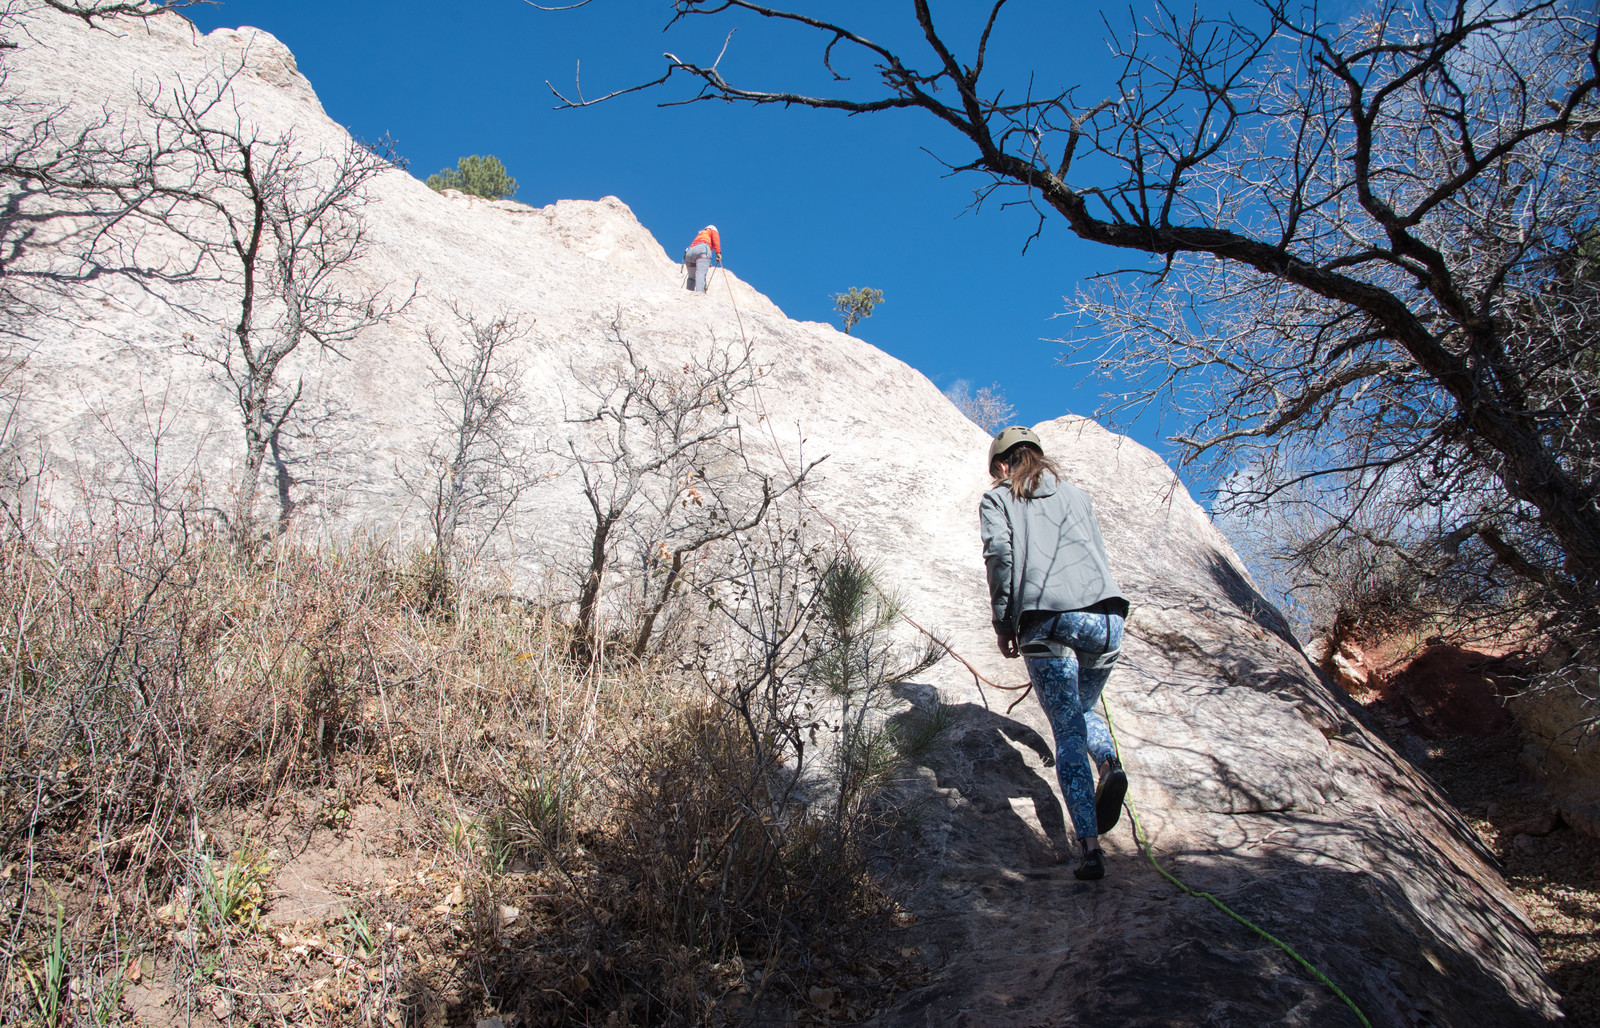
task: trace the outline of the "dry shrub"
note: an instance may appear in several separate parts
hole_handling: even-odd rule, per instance
[[[617,827],[610,856],[621,873],[641,884],[639,902],[630,910],[638,929],[668,946],[687,946],[720,958],[739,955],[784,963],[782,951],[830,937],[871,900],[864,892],[865,868],[861,830],[797,801],[782,802],[788,768],[761,765],[742,724],[723,706],[697,706],[684,711],[658,734],[633,746],[617,764],[612,793]]]
[[[554,856],[559,869],[537,876],[537,918],[485,966],[501,1008],[529,1024],[730,1024],[762,1002],[781,1007],[804,1002],[810,985],[852,982],[863,992],[882,987],[860,978],[861,956],[881,943],[891,906],[868,869],[869,842],[885,827],[885,818],[861,816],[841,822],[834,806],[783,801],[792,770],[760,763],[743,724],[728,707],[702,701],[688,703],[622,747],[609,764],[576,845]]]
[[[363,542],[280,544],[248,555],[203,532],[131,524],[113,516],[51,536],[40,528],[0,543],[0,608],[6,713],[0,732],[0,900],[7,912],[0,1021],[61,1023],[67,981],[99,985],[108,1005],[67,1015],[115,1024],[130,958],[162,977],[180,1007],[269,1022],[289,1015],[274,995],[303,995],[310,977],[339,987],[311,1007],[324,1023],[363,1023],[384,1009],[462,1016],[517,1012],[525,1023],[699,1024],[732,1019],[739,1008],[803,1001],[810,986],[878,988],[859,972],[889,909],[868,867],[872,843],[893,820],[892,805],[838,801],[838,786],[804,777],[831,764],[799,759],[805,724],[799,694],[816,653],[793,651],[759,713],[707,688],[714,669],[683,657],[573,662],[573,631],[556,604],[459,594],[448,612],[420,599],[406,572],[418,558]],[[455,852],[470,897],[446,924],[411,900],[349,915],[347,964],[291,966],[269,958],[277,944],[258,922],[274,857],[227,826],[271,823],[274,812],[336,827],[344,805],[307,815],[307,799],[380,789],[411,808],[410,838],[432,848],[430,862]],[[451,933],[429,945],[453,956],[422,962],[400,931]],[[746,681],[767,658],[753,651],[746,665],[722,665],[720,681]],[[796,584],[789,625],[807,624],[808,586]]]
[[[527,1024],[727,1024],[815,1004],[813,993],[835,997],[842,1010],[868,1010],[888,992],[893,962],[880,958],[893,906],[872,870],[871,856],[901,821],[893,791],[910,749],[931,744],[947,717],[883,721],[890,685],[926,669],[933,658],[924,646],[908,650],[897,637],[895,605],[877,589],[871,571],[844,554],[799,554],[780,548],[775,561],[757,566],[745,592],[768,600],[721,611],[739,622],[743,647],[698,645],[674,667],[695,673],[695,685],[655,686],[681,698],[662,719],[639,722],[605,762],[575,846],[552,857],[557,873],[540,876],[541,916],[493,962],[493,991]],[[665,677],[664,669],[645,666],[640,674]]]
[[[219,847],[212,826],[270,811],[284,791],[366,780],[424,807],[420,796],[446,796],[454,806],[488,807],[517,756],[536,765],[559,737],[562,761],[576,767],[597,722],[640,705],[641,697],[611,690],[561,660],[569,641],[559,622],[542,607],[488,605],[451,620],[424,616],[411,604],[386,552],[360,541],[309,546],[286,543],[248,556],[202,531],[152,532],[113,513],[94,527],[78,525],[53,537],[40,526],[0,544],[0,614],[7,628],[0,664],[6,690],[0,753],[0,888],[7,915],[0,1014],[37,1018],[47,1015],[28,983],[50,964],[51,919],[64,904],[79,977],[106,962],[96,938],[107,930],[115,953],[131,938],[161,939],[182,913],[187,965],[216,960],[241,927],[222,916],[212,937],[196,938],[189,916],[237,855]]]
[[[381,669],[365,644],[374,634],[389,585],[374,553],[276,550],[267,562],[242,566],[230,549],[202,536],[151,539],[113,528],[50,546],[16,540],[0,549],[0,610],[11,633],[0,659],[11,715],[4,727],[7,761],[0,821],[7,847],[45,833],[58,838],[80,827],[101,847],[119,846],[132,831],[153,836],[137,849],[157,860],[200,808],[222,802],[263,800],[281,786],[327,780],[335,752],[360,751],[367,743],[361,699]]]

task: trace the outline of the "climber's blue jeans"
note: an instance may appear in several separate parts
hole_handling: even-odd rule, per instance
[[[1092,657],[1121,648],[1124,618],[1116,613],[1074,611],[1059,613],[1023,630],[1018,640],[1021,645],[1047,638],[1065,644],[1064,656],[1025,657],[1029,676],[1053,731],[1056,751],[1056,769],[1066,807],[1078,839],[1099,835],[1095,809],[1095,766],[1115,753],[1105,720],[1093,710],[1109,677],[1111,668],[1084,668],[1080,657]]]

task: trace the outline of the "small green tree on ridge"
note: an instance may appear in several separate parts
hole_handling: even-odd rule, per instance
[[[518,187],[517,181],[508,175],[502,162],[493,155],[482,156],[472,155],[459,158],[456,169],[443,169],[438,173],[428,177],[425,184],[434,190],[455,189],[468,194],[490,199],[506,199],[514,195]]]
[[[871,315],[875,306],[883,302],[883,294],[881,290],[868,287],[851,287],[847,293],[833,293],[836,308],[842,317],[846,334],[850,334],[855,324]]]

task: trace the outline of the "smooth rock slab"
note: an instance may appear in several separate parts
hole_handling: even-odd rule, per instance
[[[1342,989],[1374,1025],[1546,1024],[1561,1021],[1525,916],[1492,866],[1492,855],[1428,782],[1362,723],[1359,709],[1315,672],[1278,615],[1250,586],[1225,543],[1153,454],[1084,420],[1064,419],[1038,427],[1047,447],[1094,497],[1117,573],[1134,606],[1123,657],[1107,688],[1109,710],[1131,781],[1130,798],[1161,866],[1290,945]],[[922,857],[926,875],[911,908],[926,915],[921,945],[947,959],[939,983],[908,996],[880,1020],[885,1025],[1358,1025],[1350,1008],[1295,960],[1203,899],[1185,895],[1138,854],[1126,816],[1108,838],[1108,878],[1080,883],[1052,855],[1072,845],[1048,766],[1048,728],[1032,696],[1004,715],[1015,694],[975,696],[969,678],[957,696],[957,736],[928,763],[928,785],[945,793],[951,820],[941,846]],[[996,654],[986,626],[972,628],[964,652],[991,680],[1018,682],[1025,672]]]

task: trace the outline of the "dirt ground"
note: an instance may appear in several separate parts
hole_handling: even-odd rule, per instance
[[[1514,727],[1483,737],[1457,735],[1425,739],[1410,732],[1411,718],[1374,706],[1392,742],[1439,784],[1501,861],[1504,876],[1533,921],[1546,965],[1572,1028],[1600,1028],[1600,846],[1563,823],[1535,787],[1527,782],[1517,759],[1519,746]]]
[[[1363,648],[1347,644],[1341,651],[1347,671],[1329,667],[1334,679],[1375,716],[1391,744],[1433,778],[1499,859],[1503,875],[1535,925],[1545,963],[1573,1028],[1600,1028],[1600,843],[1566,825],[1517,760],[1521,743],[1504,699],[1525,685],[1524,668],[1508,647],[1480,642],[1472,648],[1397,637]]]

